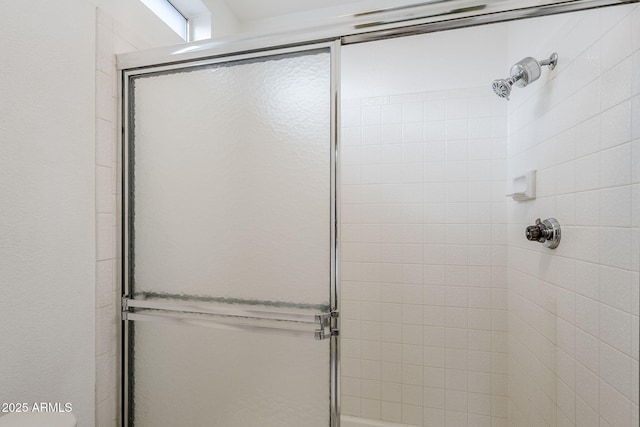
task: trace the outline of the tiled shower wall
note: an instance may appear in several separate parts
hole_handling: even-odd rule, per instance
[[[118,295],[120,295],[119,270],[121,259],[117,256],[120,232],[121,154],[118,148],[118,119],[117,74],[115,66],[115,54],[154,47],[151,43],[133,33],[103,10],[98,8],[96,14],[96,162],[96,294],[96,427],[114,427],[118,425],[119,413],[119,353],[118,332],[120,321]]]
[[[115,426],[117,417],[117,368],[118,352],[116,327],[117,323],[116,285],[117,271],[116,247],[117,223],[117,174],[118,166],[115,139],[116,132],[115,83],[115,70],[113,50],[113,20],[101,10],[96,9],[96,182],[96,349],[96,426],[103,427]]]
[[[410,94],[343,101],[341,158],[342,222],[341,288],[342,298],[342,408],[343,414],[419,426],[507,426],[507,258],[505,182],[507,147],[507,104],[493,96],[488,87]]]
[[[541,82],[521,90],[514,89],[509,111],[509,176],[516,176],[530,169],[538,169],[538,198],[533,201],[509,204],[509,358],[510,424],[514,426],[609,426],[613,427],[638,426],[638,380],[640,203],[640,7],[621,6],[510,24],[510,59],[514,62],[527,55],[544,57],[557,50],[560,59],[555,72],[543,71]],[[561,245],[553,251],[521,238],[525,225],[532,224],[536,217],[556,217],[562,225]]]

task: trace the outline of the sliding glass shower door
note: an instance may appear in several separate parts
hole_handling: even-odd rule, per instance
[[[124,71],[125,171],[125,209],[123,317],[125,357],[125,421],[130,426],[251,427],[256,426],[327,427],[337,422],[337,362],[335,110],[336,100],[336,44],[330,43],[299,48],[274,50],[190,63]]]

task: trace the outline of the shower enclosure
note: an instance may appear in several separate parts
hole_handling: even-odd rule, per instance
[[[640,257],[638,202],[638,144],[640,46],[637,5],[632,5],[343,47],[342,54],[342,237],[341,260],[342,414],[352,425],[389,425],[456,426],[638,426],[638,265]],[[552,51],[559,55],[555,70],[544,69],[535,83],[513,90],[509,101],[493,94],[491,83],[524,57],[547,58]],[[539,218],[556,218],[562,227],[562,239],[555,250],[527,240],[524,231]],[[534,197],[518,197],[527,178],[536,177]]]
[[[381,22],[383,31],[369,31],[367,25],[346,29],[188,46],[121,56],[124,134],[123,423],[129,426],[345,426],[637,426],[640,281],[640,156],[640,6],[626,5],[515,21],[531,13],[498,14],[491,19],[506,22],[477,26],[492,18],[463,16],[446,23],[431,16],[407,28],[400,19]],[[555,249],[527,240],[525,230],[539,218],[556,218],[562,227],[562,240]],[[512,63],[528,67],[525,73],[513,72],[494,93],[491,82],[507,74]],[[535,177],[534,196],[518,198],[522,178]],[[541,15],[581,8],[580,2],[541,8]]]
[[[335,136],[337,47],[333,42],[125,72],[126,120],[126,190],[124,319],[127,406],[125,418],[130,425],[246,426],[250,425],[327,426],[338,415],[333,389],[337,387],[336,286],[336,179]]]

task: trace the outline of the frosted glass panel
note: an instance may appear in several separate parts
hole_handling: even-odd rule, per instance
[[[211,329],[201,327],[150,322],[135,322],[134,331],[132,378],[133,391],[131,415],[136,426],[168,427],[173,426],[206,427],[325,427],[329,426],[329,340],[319,341],[273,335]]]
[[[130,152],[133,174],[130,180],[133,248],[131,284],[135,295],[145,294],[149,298],[160,295],[209,297],[229,302],[258,300],[301,305],[328,305],[330,281],[331,192],[330,57],[328,48],[308,52],[204,66],[180,72],[159,73],[136,78],[133,85],[132,125],[134,129]]]

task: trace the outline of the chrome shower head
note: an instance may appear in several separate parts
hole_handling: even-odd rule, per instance
[[[516,78],[512,77],[505,79],[498,79],[493,81],[492,88],[495,93],[500,97],[509,100],[509,96],[511,92],[512,87],[519,77],[517,75]]]
[[[541,66],[548,66],[552,71],[555,67],[558,59],[557,53],[553,53],[548,59],[538,61],[530,57],[525,58],[512,66],[510,70],[510,77],[506,79],[502,79],[494,80],[492,87],[493,91],[500,97],[508,100],[513,86],[524,87],[530,83],[537,80],[541,74]]]

